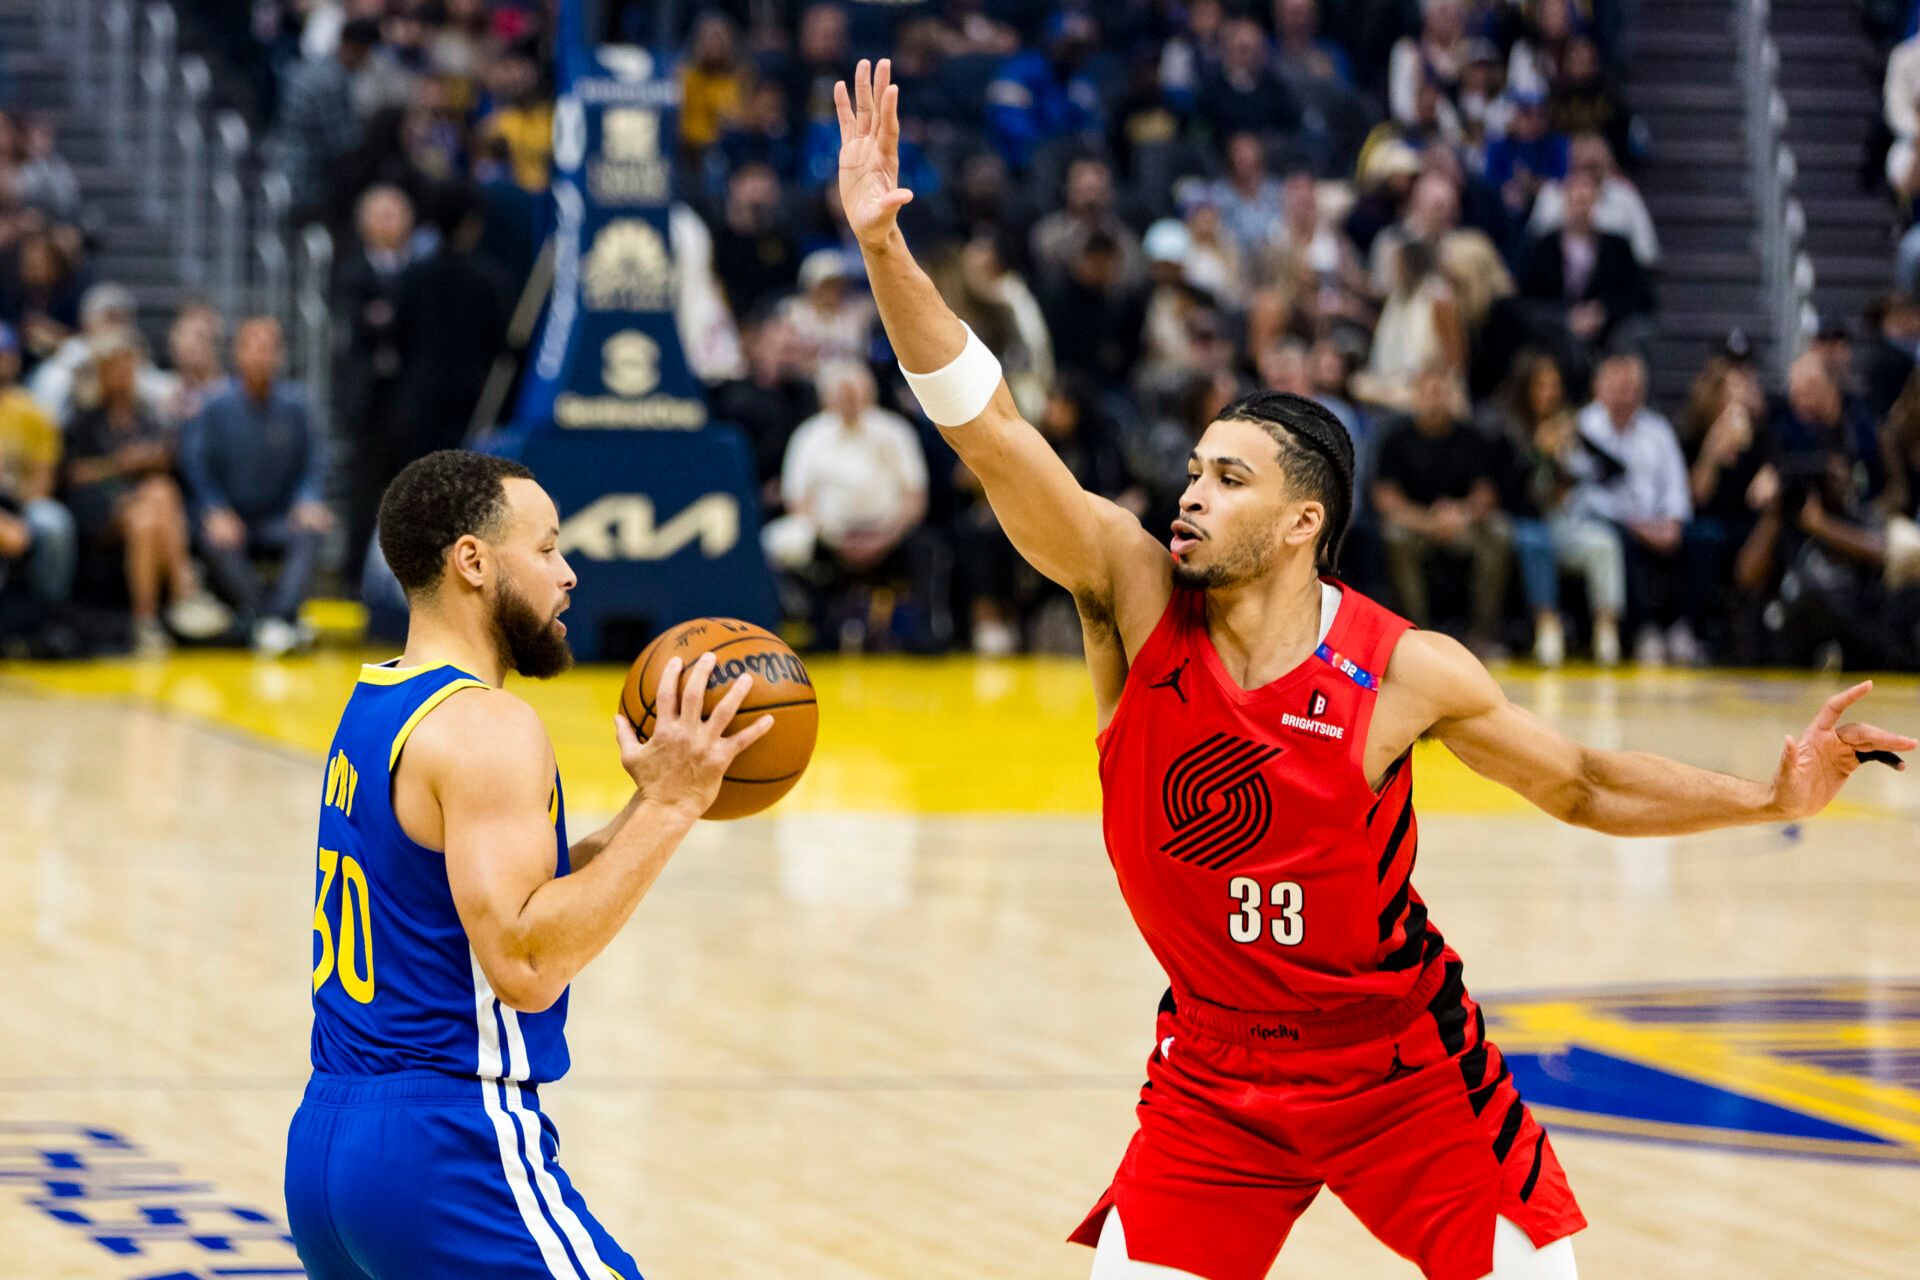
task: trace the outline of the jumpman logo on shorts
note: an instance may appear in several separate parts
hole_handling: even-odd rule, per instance
[[[1160,680],[1152,683],[1149,688],[1170,688],[1179,698],[1184,705],[1188,702],[1187,696],[1181,687],[1180,682],[1186,668],[1191,658],[1183,660],[1164,677]]]
[[[1393,1081],[1401,1076],[1415,1073],[1418,1069],[1407,1066],[1401,1059],[1399,1046],[1396,1042],[1394,1049],[1394,1058],[1389,1070],[1383,1079],[1383,1083]]]

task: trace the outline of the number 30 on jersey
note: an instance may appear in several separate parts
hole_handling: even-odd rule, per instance
[[[1274,942],[1283,946],[1297,946],[1304,937],[1303,892],[1299,884],[1289,881],[1276,882],[1264,894],[1261,884],[1252,877],[1236,876],[1229,881],[1229,890],[1238,905],[1229,920],[1229,934],[1233,941],[1243,944],[1257,942],[1263,935],[1263,906],[1272,908],[1265,916],[1265,932],[1269,932]]]
[[[356,858],[323,848],[318,851],[319,886],[313,917],[313,929],[318,938],[320,956],[311,976],[315,993],[337,971],[341,987],[352,1000],[365,1005],[373,1002],[375,987],[370,893],[364,871]],[[337,954],[326,907],[337,876],[340,883],[340,918]]]

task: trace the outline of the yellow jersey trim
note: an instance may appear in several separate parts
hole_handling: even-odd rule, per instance
[[[398,685],[418,675],[442,669],[450,664],[443,662],[412,667],[397,667],[380,664],[362,664],[359,683],[386,686]]]
[[[396,735],[390,751],[389,770],[394,767],[408,738],[422,720],[441,703],[453,694],[467,688],[490,688],[485,682],[470,678],[450,682],[433,693],[409,716]]]

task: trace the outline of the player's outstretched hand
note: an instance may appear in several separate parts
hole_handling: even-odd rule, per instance
[[[772,730],[774,717],[765,715],[729,736],[726,731],[751,688],[753,677],[747,673],[736,679],[709,715],[702,715],[705,693],[717,660],[707,652],[684,670],[681,657],[670,658],[657,683],[654,733],[642,744],[633,725],[624,714],[617,714],[615,727],[623,766],[632,778],[643,799],[682,808],[696,819],[712,805],[732,760]]]
[[[1818,813],[1834,799],[1849,776],[1868,760],[1884,760],[1900,770],[1906,766],[1890,753],[1913,750],[1920,745],[1915,739],[1857,722],[1839,724],[1840,716],[1872,689],[1872,681],[1865,681],[1829,698],[1800,737],[1787,737],[1774,782],[1774,805],[1785,818],[1800,818]]]
[[[860,243],[876,245],[884,241],[894,226],[898,209],[913,198],[913,192],[899,185],[899,144],[898,87],[890,84],[890,59],[881,59],[871,73],[869,61],[862,58],[856,68],[851,102],[846,82],[836,82],[834,93],[841,134],[838,180],[843,207],[850,226]]]

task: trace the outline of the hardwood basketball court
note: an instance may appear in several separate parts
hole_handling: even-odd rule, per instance
[[[801,787],[767,818],[699,829],[622,936],[576,985],[570,1025],[574,1072],[542,1095],[562,1134],[562,1163],[652,1280],[1065,1280],[1085,1276],[1091,1254],[1061,1242],[1103,1187],[1126,1144],[1162,981],[1126,915],[1099,841],[1089,693],[1077,663],[820,662],[821,750]],[[1423,832],[1418,882],[1594,1223],[1577,1241],[1583,1276],[1908,1277],[1920,1253],[1919,775],[1867,769],[1828,816],[1799,830],[1753,829],[1679,840],[1620,841],[1557,826],[1425,747],[1415,765]],[[270,665],[240,655],[185,655],[167,663],[0,669],[0,969],[7,977],[0,1017],[0,1275],[53,1279],[299,1275],[280,1223],[283,1135],[305,1079],[316,815],[328,734],[365,653]],[[1580,737],[1758,775],[1839,679],[1677,674],[1536,676],[1506,673],[1513,695]],[[622,802],[609,721],[620,673],[591,667],[529,692],[555,736],[577,833]],[[1414,1276],[1325,1194],[1302,1222],[1274,1274],[1367,1280]],[[1863,708],[1875,722],[1910,732],[1920,721],[1920,684],[1887,679]]]

